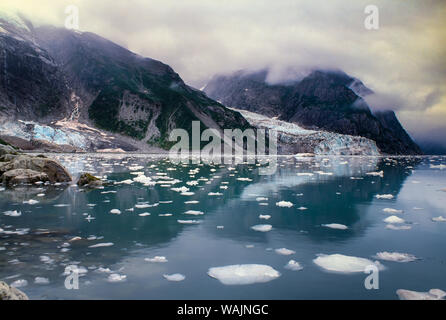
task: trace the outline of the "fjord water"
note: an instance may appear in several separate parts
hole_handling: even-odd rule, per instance
[[[397,157],[393,158],[359,157],[300,158],[280,156],[276,174],[259,176],[257,164],[173,164],[165,157],[142,155],[48,154],[63,163],[76,178],[82,171],[106,178],[108,182],[103,189],[85,190],[72,185],[22,187],[0,191],[0,280],[28,284],[20,288],[32,299],[397,299],[396,289],[424,291],[434,288],[446,289],[446,222],[432,221],[433,217],[446,216],[446,170],[442,170],[446,157]],[[365,273],[330,273],[313,263],[318,254],[340,254],[376,260],[375,254],[382,251],[408,253],[420,258],[412,262],[379,261],[386,267],[379,274],[379,289],[367,290],[364,285]],[[226,285],[207,275],[209,268],[235,264],[259,264],[272,266],[281,276],[269,282],[244,285]],[[78,290],[65,288],[65,268],[68,264],[82,267]],[[304,268],[296,272],[283,267],[293,258]],[[403,224],[390,224],[382,220],[394,214],[405,220]],[[260,224],[272,225],[272,230],[265,232],[254,231],[251,227]],[[143,172],[153,183],[130,182]],[[168,281],[163,275],[184,274],[184,281]],[[149,262],[144,259],[163,255],[168,262]],[[331,223],[346,225],[348,229],[333,229],[322,226]],[[280,247],[296,252],[290,255],[280,255],[276,251]],[[395,214],[384,212],[385,207],[403,211]],[[177,220],[197,220],[198,224],[183,224]],[[275,205],[281,201],[292,202],[292,207]],[[202,215],[186,215],[187,210],[201,211]],[[171,188],[189,187],[186,193]],[[120,274],[121,278],[109,278],[111,273]],[[270,215],[270,219],[260,219],[258,215]],[[23,203],[31,199],[38,200],[35,204]],[[112,214],[111,209],[119,209],[120,214]],[[104,242],[107,246],[90,247]],[[378,196],[391,194],[392,198]]]

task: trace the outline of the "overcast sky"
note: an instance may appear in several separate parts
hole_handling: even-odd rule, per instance
[[[443,141],[446,134],[446,1],[438,0],[329,0],[131,0],[121,1],[99,0],[38,0],[1,0],[3,5],[18,9],[36,23],[46,23],[63,26],[66,18],[65,7],[74,3],[79,9],[80,30],[94,32],[115,42],[135,52],[167,63],[189,84],[199,88],[216,73],[226,73],[241,69],[256,69],[268,66],[273,69],[272,80],[279,78],[285,69],[305,70],[311,68],[338,68],[360,79],[376,93],[371,108],[388,108],[396,110],[400,120],[409,132],[417,138],[435,134],[436,140]],[[364,27],[365,7],[371,4],[379,8],[379,30],[368,30]]]

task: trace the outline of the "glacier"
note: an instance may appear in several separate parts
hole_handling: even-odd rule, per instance
[[[277,132],[278,140],[278,154],[287,154],[310,153],[317,155],[331,155],[335,156],[346,155],[357,155],[380,156],[381,154],[376,144],[373,140],[358,136],[354,136],[329,132],[321,130],[311,130],[303,128],[296,124],[280,120],[249,111],[233,108],[230,109],[238,112],[253,126],[259,129],[274,130]]]

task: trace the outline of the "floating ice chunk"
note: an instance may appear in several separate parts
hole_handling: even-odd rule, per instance
[[[118,209],[114,209],[110,210],[110,213],[119,215],[120,213],[121,215],[121,211]]]
[[[314,174],[313,173],[305,172],[300,172],[296,174],[299,176],[313,176]]]
[[[220,225],[215,228],[219,229],[224,229],[224,226]]]
[[[388,224],[387,226],[386,224],[386,228],[392,230],[410,230],[411,228],[411,226],[405,225],[400,226],[396,226],[392,224]]]
[[[198,224],[201,222],[197,220],[177,220],[178,223],[183,224]]]
[[[100,268],[96,269],[96,272],[105,273],[111,273],[112,271],[108,268],[98,267]]]
[[[349,228],[345,225],[336,223],[332,223],[330,224],[322,224],[323,227],[325,227],[333,229],[345,230]]]
[[[205,214],[201,211],[191,210],[186,211],[184,214],[193,215],[201,215]]]
[[[223,193],[215,192],[210,192],[209,191],[208,196],[219,196],[223,195]]]
[[[378,176],[382,177],[384,176],[384,172],[382,171],[378,171],[380,172],[370,172],[366,173],[366,175],[373,176]]]
[[[378,252],[375,257],[378,259],[382,260],[398,262],[411,262],[417,260],[417,258],[413,255],[405,253],[393,252],[389,252],[383,251],[385,252]]]
[[[143,174],[138,176],[134,178],[133,177],[133,181],[144,184],[149,184],[153,183],[152,179],[149,177],[147,177]]]
[[[264,201],[268,201],[268,198],[266,197],[257,197],[256,200],[257,201],[259,202]]]
[[[151,214],[147,212],[146,212],[139,214],[139,216],[143,217],[148,216],[152,215]]]
[[[294,260],[290,260],[285,266],[284,268],[290,270],[295,271],[299,271],[303,269],[303,268],[299,263]]]
[[[22,212],[21,214],[21,211],[13,210],[15,211],[6,211],[5,210],[4,215],[12,217],[17,217],[21,216]]]
[[[303,211],[309,209],[307,208],[302,206],[296,209]]]
[[[375,196],[378,199],[392,199],[395,197],[391,194],[383,194],[381,195],[379,194]]]
[[[278,201],[280,202],[276,202],[276,206],[281,207],[288,207],[288,208],[293,206],[293,203],[288,201]]]
[[[39,203],[39,201],[32,199],[31,199],[27,201],[23,201],[24,205],[25,204],[33,205]]]
[[[191,196],[195,194],[194,192],[181,192],[180,195],[185,196]]]
[[[37,194],[37,197],[43,197],[46,195],[44,193],[41,193]]]
[[[110,242],[108,243],[100,243],[92,245],[89,246],[89,248],[107,247],[112,246],[115,244]]]
[[[134,181],[130,179],[127,179],[119,182],[115,182],[115,184],[125,184],[129,185],[133,183]]]
[[[23,287],[28,285],[28,281],[24,279],[20,279],[15,281],[9,286],[17,288]]]
[[[271,281],[279,277],[280,273],[271,267],[267,265],[253,264],[246,264],[242,265],[231,265],[227,266],[210,268],[208,271],[209,276],[218,280],[223,284],[228,285],[246,285],[256,283],[263,283]]]
[[[387,213],[392,213],[394,214],[403,213],[403,210],[401,210],[390,208],[384,208],[383,211]]]
[[[126,275],[122,275],[115,273],[112,274],[111,273],[107,279],[108,282],[121,282],[125,281],[127,277]]]
[[[446,292],[440,289],[432,289],[428,291],[430,292],[420,292],[402,289],[398,289],[396,292],[400,300],[443,300],[446,296]]]
[[[161,256],[156,256],[153,258],[145,258],[144,260],[148,262],[163,263],[165,263],[169,261],[165,258],[167,257]]]
[[[68,207],[71,205],[69,204],[55,204],[54,207]]]
[[[186,184],[190,186],[194,186],[198,185],[199,181],[195,180],[191,181],[187,181]]]
[[[368,259],[358,257],[342,255],[343,254],[335,254],[327,255],[321,254],[313,260],[315,264],[327,271],[345,273],[349,273],[364,272],[367,267],[373,265],[377,266],[381,271],[384,267],[378,262],[374,262]]]
[[[384,222],[392,224],[400,224],[405,222],[405,220],[398,217],[394,215],[390,216],[383,220]]]
[[[191,200],[193,201],[186,201],[183,203],[188,204],[197,204],[200,202],[196,200]]]
[[[81,240],[82,238],[78,236],[72,238],[68,241],[71,242]]]
[[[184,186],[176,188],[171,188],[170,190],[177,192],[183,193],[189,191],[190,189]]]
[[[160,204],[158,203],[151,204],[145,203],[138,203],[140,204],[136,204],[135,207],[135,208],[144,209],[142,208],[156,207]]]
[[[331,172],[317,171],[314,172],[317,173],[320,175],[326,175],[330,176],[334,174]]]
[[[432,221],[437,222],[446,222],[446,218],[442,216],[440,216],[432,218]]]
[[[185,280],[185,276],[181,274],[178,273],[174,274],[170,274],[172,275],[164,274],[163,277],[169,281],[177,282]]]
[[[49,280],[48,278],[40,277],[35,277],[34,282],[36,284],[49,284]]]
[[[271,218],[271,216],[269,215],[259,215],[260,220],[261,219],[263,219],[267,220]]]
[[[173,215],[171,213],[167,213],[165,214],[160,214],[157,216],[164,217],[168,217]]]
[[[280,255],[290,255],[295,254],[295,251],[285,248],[278,248],[280,249],[275,249],[275,252]]]
[[[251,178],[247,178],[239,177],[241,178],[237,178],[236,180],[241,181],[245,181],[249,182],[253,180]]]
[[[272,230],[272,225],[266,224],[259,224],[261,225],[256,225],[251,227],[251,229],[253,229],[255,231],[263,232],[267,232]]]
[[[144,169],[144,166],[136,165],[134,166],[130,166],[127,168],[131,171],[135,171],[139,170]]]

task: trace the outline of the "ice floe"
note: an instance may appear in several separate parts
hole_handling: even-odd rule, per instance
[[[387,213],[397,214],[399,213],[403,213],[403,210],[401,210],[390,208],[384,208],[383,211]]]
[[[115,244],[111,242],[107,242],[109,243],[100,243],[92,245],[89,246],[89,248],[107,247],[112,246]]]
[[[336,223],[331,223],[329,224],[322,224],[323,227],[325,227],[333,229],[345,230],[349,228],[345,225]]]
[[[375,197],[378,199],[392,199],[395,197],[391,194],[377,194]]]
[[[108,282],[122,282],[126,280],[127,276],[126,275],[116,274],[118,273],[113,273],[112,275],[111,273],[107,279]]]
[[[437,222],[446,222],[446,218],[442,216],[440,216],[432,218],[432,221]]]
[[[17,280],[10,284],[11,287],[20,288],[20,287],[24,287],[28,285],[28,281],[24,279],[21,279]]]
[[[298,262],[294,260],[290,260],[284,267],[286,269],[294,271],[299,271],[303,269],[303,268]]]
[[[189,210],[185,212],[184,213],[184,214],[193,215],[201,215],[205,214],[201,211],[193,210]]]
[[[168,275],[169,274],[164,274],[163,277],[169,281],[177,282],[185,280],[186,277],[184,275],[177,273],[176,274],[172,274]]]
[[[411,226],[405,225],[399,225],[397,226],[392,224],[388,224],[387,226],[386,224],[386,228],[392,230],[410,230],[411,228]]]
[[[432,289],[427,292],[420,292],[402,289],[398,289],[396,292],[400,300],[445,300],[446,294],[446,292],[440,289]]]
[[[5,210],[4,215],[12,217],[18,217],[22,215],[21,211],[14,210],[12,211],[6,211]]]
[[[383,221],[387,223],[394,224],[401,224],[405,222],[405,220],[394,215],[390,216],[384,219]]]
[[[25,204],[33,205],[39,203],[39,201],[32,199],[31,199],[27,201],[23,201],[24,205]]]
[[[259,215],[260,220],[261,219],[263,219],[267,220],[271,218],[271,216],[269,215]]]
[[[35,277],[34,282],[36,284],[49,284],[49,280],[48,278],[40,277]]]
[[[366,175],[373,176],[377,176],[384,177],[384,172],[382,171],[378,171],[380,172],[367,172]]]
[[[201,222],[197,220],[177,220],[178,223],[183,224],[198,224]]]
[[[241,264],[239,265],[231,265],[220,267],[213,267],[208,270],[208,274],[209,276],[218,280],[223,284],[228,285],[246,285],[256,283],[265,283],[278,278],[281,274],[270,266],[266,265],[254,264]]]
[[[137,214],[142,217],[148,216],[152,215],[151,214],[147,212],[143,212],[145,213]]]
[[[288,208],[293,206],[294,204],[292,202],[286,201],[278,201],[280,202],[276,202],[276,206],[281,207],[288,207]]]
[[[121,211],[118,209],[114,209],[110,210],[110,213],[119,215],[120,213],[121,215]]]
[[[278,248],[280,249],[275,249],[275,252],[280,255],[290,255],[295,254],[295,251],[285,248]]]
[[[144,260],[148,262],[160,263],[164,263],[168,262],[167,258],[163,256],[156,256],[153,258],[145,258]]]
[[[266,224],[258,224],[260,225],[255,225],[251,227],[252,230],[260,232],[267,232],[272,230],[272,225]]]
[[[381,271],[384,267],[378,262],[374,262],[368,259],[353,256],[349,256],[340,254],[333,254],[329,255],[321,254],[313,260],[314,263],[326,271],[344,273],[353,273],[364,272],[367,267],[373,265],[377,266]]]
[[[375,257],[376,258],[382,260],[397,262],[411,262],[417,260],[417,259],[414,255],[406,253],[393,252],[389,252],[385,251],[383,252],[378,252]]]

